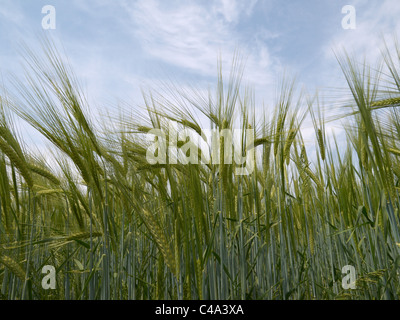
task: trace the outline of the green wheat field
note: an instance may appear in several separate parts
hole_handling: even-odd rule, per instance
[[[337,55],[337,67],[342,69],[347,91],[332,92],[324,105],[316,94],[308,95],[300,93],[294,81],[284,78],[278,85],[279,91],[276,101],[265,101],[265,107],[255,105],[252,90],[241,84],[244,66],[239,58],[234,58],[229,79],[223,81],[222,68],[216,71],[216,86],[204,94],[198,90],[188,91],[172,86],[168,95],[144,94],[142,109],[122,107],[114,114],[98,117],[94,115],[72,70],[50,41],[45,41],[43,53],[35,54],[26,49],[24,57],[27,68],[26,78],[13,80],[13,90],[2,89],[0,99],[0,299],[9,300],[159,300],[232,300],[275,300],[398,299],[400,295],[400,185],[400,46],[394,41],[395,50],[383,50],[380,64],[371,66],[344,53]],[[211,129],[255,129],[255,143],[246,146],[244,133],[238,153],[246,154],[252,147],[256,150],[254,171],[247,175],[235,175],[236,164],[150,164],[145,157],[152,142],[147,133],[152,129],[169,130],[171,122],[176,131],[188,130],[200,136],[203,127],[199,115]],[[24,142],[17,124],[24,120],[46,139],[53,161]],[[45,289],[42,284],[44,266],[55,266],[55,289]],[[350,289],[343,286],[344,266],[353,266],[357,273]],[[346,132],[338,139],[325,128],[338,121]],[[314,133],[312,140],[305,141],[302,129],[307,122]],[[209,141],[203,139],[198,156],[210,147]],[[224,154],[224,140],[220,139],[220,152]],[[189,141],[177,141],[178,150]],[[181,149],[178,154],[181,158],[187,150]]]

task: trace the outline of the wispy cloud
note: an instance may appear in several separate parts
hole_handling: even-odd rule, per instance
[[[166,4],[162,1],[148,0],[137,2],[133,4],[125,2],[125,7],[131,18],[130,22],[134,35],[148,54],[154,58],[203,76],[216,76],[216,66],[219,54],[223,64],[229,65],[236,48],[247,58],[246,73],[254,83],[264,85],[270,82],[274,69],[279,63],[272,63],[275,57],[271,56],[268,46],[255,35],[243,45],[243,36],[236,27],[239,22],[249,18],[257,2],[254,0],[246,3],[236,0],[222,0],[212,3],[195,1],[170,3]]]
[[[14,25],[18,25],[22,23],[24,19],[24,16],[21,11],[19,7],[14,1],[8,0],[4,0],[1,5],[0,8],[0,23],[3,24],[3,28],[9,23],[13,23]]]
[[[221,0],[216,2],[216,3],[213,7],[214,13],[218,13],[222,15],[227,22],[232,23],[237,23],[241,15],[245,14],[245,15],[249,16],[252,14],[254,7],[259,0],[240,1],[234,0]]]

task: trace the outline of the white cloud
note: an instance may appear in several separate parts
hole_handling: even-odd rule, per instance
[[[259,0],[242,1],[234,0],[219,0],[214,7],[215,12],[222,14],[227,22],[232,23],[237,23],[239,18],[242,13],[245,13],[248,17],[252,12],[254,7]]]
[[[187,3],[178,5],[173,9],[163,7],[158,1],[152,0],[140,1],[134,6],[128,6],[135,29],[135,35],[140,39],[142,44],[149,54],[164,61],[199,72],[208,74],[215,71],[214,67],[219,47],[223,48],[228,41],[230,33],[227,26],[223,21],[215,19],[215,15],[204,7],[194,3]]]
[[[262,37],[258,32],[253,35],[251,39],[243,39],[243,33],[237,28],[237,24],[251,15],[258,0],[245,2],[237,0],[219,0],[211,5],[196,1],[174,1],[166,5],[163,1],[153,0],[145,0],[132,3],[124,1],[124,7],[131,20],[126,22],[126,28],[131,28],[134,36],[146,53],[156,60],[162,61],[197,75],[208,77],[217,77],[217,59],[221,59],[224,74],[228,75],[234,54],[237,50],[245,59],[244,82],[254,87],[256,91],[256,97],[262,99],[271,94],[277,73],[282,68],[279,58],[272,55],[265,41],[265,37],[275,38],[280,35],[266,32]]]

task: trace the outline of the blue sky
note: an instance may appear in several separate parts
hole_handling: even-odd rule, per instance
[[[173,81],[183,87],[193,84],[202,89],[215,83],[219,54],[227,73],[236,48],[246,57],[244,83],[253,87],[260,107],[262,101],[272,105],[274,89],[283,70],[287,70],[289,75],[296,75],[300,84],[312,92],[317,88],[345,87],[339,66],[331,50],[344,48],[361,59],[365,54],[371,62],[377,59],[383,43],[381,38],[382,34],[390,40],[400,25],[400,2],[396,0],[334,0],[289,0],[285,1],[269,0],[217,0],[213,1],[175,0],[72,0],[68,1],[46,0],[0,0],[0,72],[6,84],[9,74],[22,75],[18,50],[21,43],[25,42],[38,51],[38,34],[47,33],[62,44],[76,74],[83,84],[87,95],[94,108],[103,110],[121,99],[133,105],[142,103],[140,87],[149,88],[156,86],[158,81]],[[352,5],[356,10],[357,23],[355,31],[342,29],[342,7],[346,5]],[[56,30],[42,30],[42,8],[46,4],[56,8]]]

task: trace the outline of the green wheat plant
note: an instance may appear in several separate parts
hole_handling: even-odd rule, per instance
[[[43,55],[36,55],[27,49],[25,57],[29,72],[25,80],[14,80],[15,94],[1,94],[0,99],[0,298],[12,300],[31,299],[111,300],[204,299],[300,300],[327,299],[398,299],[400,294],[400,223],[399,219],[400,139],[400,79],[399,74],[400,50],[383,52],[381,68],[370,67],[345,54],[338,56],[338,67],[342,68],[348,89],[349,103],[338,109],[339,118],[347,121],[344,137],[339,140],[327,131],[331,118],[324,114],[318,95],[311,97],[298,90],[295,82],[285,77],[280,84],[278,97],[264,111],[255,106],[252,91],[241,84],[244,67],[237,56],[233,62],[230,76],[226,83],[219,65],[216,88],[205,94],[194,89],[190,92],[172,86],[170,96],[156,91],[143,94],[143,108],[139,110],[125,107],[120,116],[101,117],[93,114],[73,72],[50,41],[45,41]],[[254,170],[246,175],[235,175],[236,162],[185,163],[178,160],[194,150],[199,158],[208,153],[213,160],[212,144],[201,132],[205,125],[214,130],[254,130],[253,145],[246,144],[246,133],[239,136],[233,152],[242,155],[254,149]],[[186,141],[176,141],[176,159],[168,153],[166,163],[150,164],[146,156],[154,141],[147,139],[154,128],[169,133],[155,140],[169,144],[177,132],[189,131],[193,148],[185,149]],[[48,141],[54,161],[51,166],[43,155],[35,153],[27,147],[18,132],[15,119],[24,120]],[[42,268],[47,265],[55,266],[57,287],[46,291],[42,286]],[[342,285],[342,267],[352,265],[357,273],[356,289],[347,290]],[[314,141],[304,141],[303,130],[308,122],[314,133]],[[227,139],[220,139],[220,159],[225,159]]]

